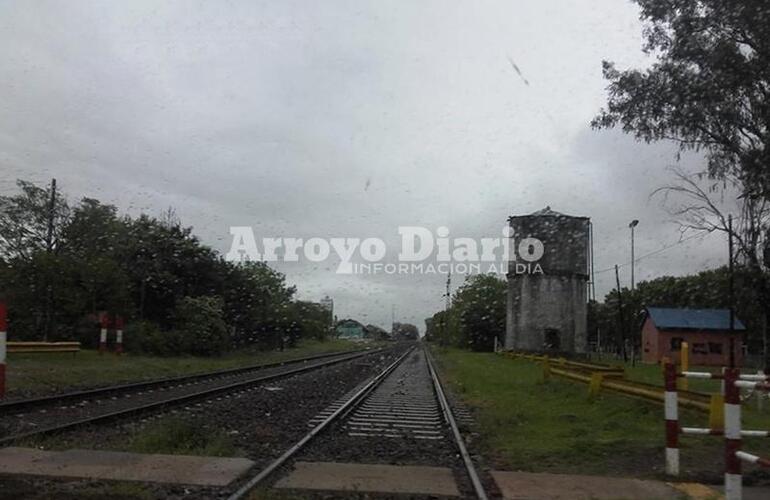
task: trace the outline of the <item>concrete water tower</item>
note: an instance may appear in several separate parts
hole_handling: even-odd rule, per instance
[[[505,349],[538,351],[585,352],[587,341],[587,288],[590,260],[590,218],[562,214],[547,208],[528,215],[514,216],[508,218],[512,233],[511,253],[516,255],[516,260],[509,261],[506,330]],[[542,242],[542,257],[529,265],[518,255],[520,243],[526,238],[536,238]]]

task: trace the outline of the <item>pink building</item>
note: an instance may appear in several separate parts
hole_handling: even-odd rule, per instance
[[[686,341],[690,347],[690,366],[705,365],[725,366],[729,365],[730,345],[730,312],[726,309],[681,309],[648,307],[645,311],[646,316],[642,328],[642,362],[647,363],[659,363],[662,357],[666,357],[677,363],[680,361],[681,342]],[[734,317],[733,344],[736,365],[740,367],[742,360],[742,346],[745,327],[740,320]]]

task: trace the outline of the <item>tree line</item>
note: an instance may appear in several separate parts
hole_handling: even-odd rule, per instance
[[[468,275],[463,284],[452,295],[450,307],[436,313],[430,318],[426,319],[426,340],[476,351],[493,351],[495,336],[502,343],[505,333],[506,309],[506,281],[493,274]]]
[[[600,301],[589,301],[587,324],[589,348],[622,354],[624,348],[627,356],[639,355],[641,347],[641,329],[645,307],[702,308],[730,309],[731,305],[729,268],[723,267],[681,277],[666,276],[637,283],[634,290],[623,287],[619,293],[615,287]],[[496,338],[502,345],[505,334],[507,284],[505,280],[493,275],[474,275],[468,277],[460,288],[452,295],[451,306],[426,319],[426,339],[438,343],[480,351],[492,351]],[[734,313],[747,328],[745,339],[749,352],[766,354],[767,326],[765,307],[756,281],[768,278],[756,274],[750,266],[738,266],[734,271]]]
[[[747,327],[744,340],[750,353],[764,353],[767,335],[767,324],[764,306],[756,282],[767,277],[757,276],[748,266],[739,266],[734,271],[734,298],[731,306],[729,267],[725,266],[690,275],[678,277],[666,276],[638,283],[633,291],[623,286],[619,293],[616,287],[606,295],[603,302],[590,302],[588,310],[588,338],[594,349],[598,347],[605,352],[614,352],[630,358],[635,354],[639,358],[641,347],[641,330],[645,307],[665,307],[703,309],[707,308],[724,309],[734,308],[735,316]]]
[[[235,347],[249,346],[270,349],[293,344],[303,337],[322,339],[326,336],[331,322],[330,313],[319,304],[296,300],[296,287],[287,285],[285,276],[261,262],[229,263],[216,251],[200,242],[189,226],[184,228],[172,209],[158,217],[143,214],[137,217],[119,214],[116,207],[87,196],[73,205],[55,191],[55,185],[42,187],[20,179],[17,194],[0,196],[0,296],[7,302],[9,313],[9,338],[17,340],[77,340],[90,347],[96,342],[96,319],[101,311],[127,319],[125,340],[127,349],[163,354],[218,354]]]

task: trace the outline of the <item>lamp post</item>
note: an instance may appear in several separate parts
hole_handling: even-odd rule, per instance
[[[638,225],[639,221],[635,219],[629,223],[629,227],[631,230],[631,290],[633,291],[635,288],[635,280],[634,276],[635,270],[634,241],[634,228]]]

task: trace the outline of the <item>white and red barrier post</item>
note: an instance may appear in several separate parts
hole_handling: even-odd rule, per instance
[[[7,342],[7,307],[5,302],[0,301],[0,399],[5,398],[6,382],[6,364]]]
[[[110,323],[109,316],[105,314],[101,317],[100,322],[101,330],[100,328],[100,333],[98,349],[99,353],[102,354],[107,351],[107,336],[108,330]]]
[[[116,316],[114,325],[116,330],[116,342],[114,350],[115,354],[119,355],[123,353],[123,332],[124,322],[122,316]]]
[[[741,374],[737,368],[723,368],[722,374],[715,374],[707,372],[691,372],[687,371],[677,374],[675,365],[667,363],[664,370],[665,378],[666,456],[666,473],[676,475],[678,471],[678,450],[677,433],[689,435],[723,435],[725,440],[724,453],[725,472],[724,477],[725,500],[742,500],[742,461],[770,469],[770,459],[742,451],[742,437],[770,437],[770,430],[741,430],[741,388],[759,391],[770,392],[770,376],[763,374]],[[705,379],[721,379],[724,396],[724,429],[689,427],[678,428],[676,382],[677,376]]]
[[[725,500],[738,500],[742,498],[741,460],[738,454],[741,448],[741,412],[740,389],[735,382],[739,380],[740,374],[739,370],[735,368],[727,368],[724,373],[725,389],[725,404],[724,408],[725,426],[724,432],[725,438]]]
[[[679,474],[679,455],[678,438],[679,432],[678,409],[677,378],[676,365],[667,362],[664,366],[665,385],[664,402],[664,409],[666,441],[665,460],[666,474],[676,476]]]

